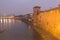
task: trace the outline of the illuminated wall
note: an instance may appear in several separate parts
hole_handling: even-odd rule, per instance
[[[42,28],[46,31],[49,32],[54,36],[60,40],[60,8],[56,8],[54,9],[53,9],[41,12],[39,13],[41,14],[37,15],[37,25],[40,25],[38,26]]]

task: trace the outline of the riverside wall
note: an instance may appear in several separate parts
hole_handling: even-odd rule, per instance
[[[41,12],[37,15],[35,14],[34,13],[35,16],[33,18],[33,22],[34,28],[33,26],[34,30],[35,30],[41,35],[42,35],[43,38],[47,40],[60,40],[60,7],[56,7],[58,8],[55,8]]]

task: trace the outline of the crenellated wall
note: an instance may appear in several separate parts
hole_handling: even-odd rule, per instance
[[[35,20],[36,22],[35,24],[37,24],[35,25],[36,26],[36,29],[38,32],[41,32],[41,30],[38,30],[39,28],[42,29],[50,34],[52,34],[53,36],[56,37],[56,39],[60,40],[60,7],[54,8],[49,10],[43,11],[41,12],[37,15],[35,13],[37,19],[34,18],[33,20]],[[38,29],[37,29],[38,26]],[[37,26],[36,26],[37,25]],[[48,35],[48,34],[47,35]]]

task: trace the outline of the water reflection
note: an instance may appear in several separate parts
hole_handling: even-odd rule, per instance
[[[22,21],[20,20],[16,20],[17,22],[22,23]]]
[[[0,32],[4,32],[1,34],[0,35],[0,40],[37,40],[41,40],[41,39],[38,34],[37,33],[33,31],[32,27],[30,25],[26,26],[28,25],[20,20],[8,19],[0,19]],[[40,39],[39,39],[39,38],[40,38]]]
[[[1,23],[12,23],[13,22],[14,24],[14,19],[3,19],[5,18],[2,19],[1,17],[0,22]]]
[[[7,19],[1,18],[0,21],[0,27],[1,31],[3,30],[7,30],[12,26],[10,25],[14,24],[14,19]]]
[[[2,23],[2,19],[0,19],[0,23]]]

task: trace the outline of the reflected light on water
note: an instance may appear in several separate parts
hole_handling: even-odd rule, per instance
[[[11,19],[7,19],[9,20],[9,24],[10,23],[13,21]]]
[[[10,23],[14,22],[14,19],[0,19],[0,23]]]
[[[2,23],[2,19],[0,19],[1,24]]]
[[[6,23],[6,19],[3,19],[3,22]]]
[[[0,21],[0,28],[1,30],[5,30],[6,28],[6,30],[10,29],[12,24],[14,24],[14,19],[9,19],[1,18]]]
[[[1,33],[3,34],[0,36],[0,40],[1,40],[1,38],[5,40],[7,39],[8,40],[12,40],[10,39],[15,40],[13,39],[19,40],[17,39],[22,40],[20,39],[25,40],[23,39],[30,40],[36,40],[37,39],[38,40],[39,36],[38,34],[37,36],[37,32],[36,34],[32,29],[31,25],[28,25],[20,20],[8,19],[0,19],[0,33]],[[20,23],[21,23],[21,24],[20,25]],[[2,32],[3,32],[4,33],[2,33]]]

